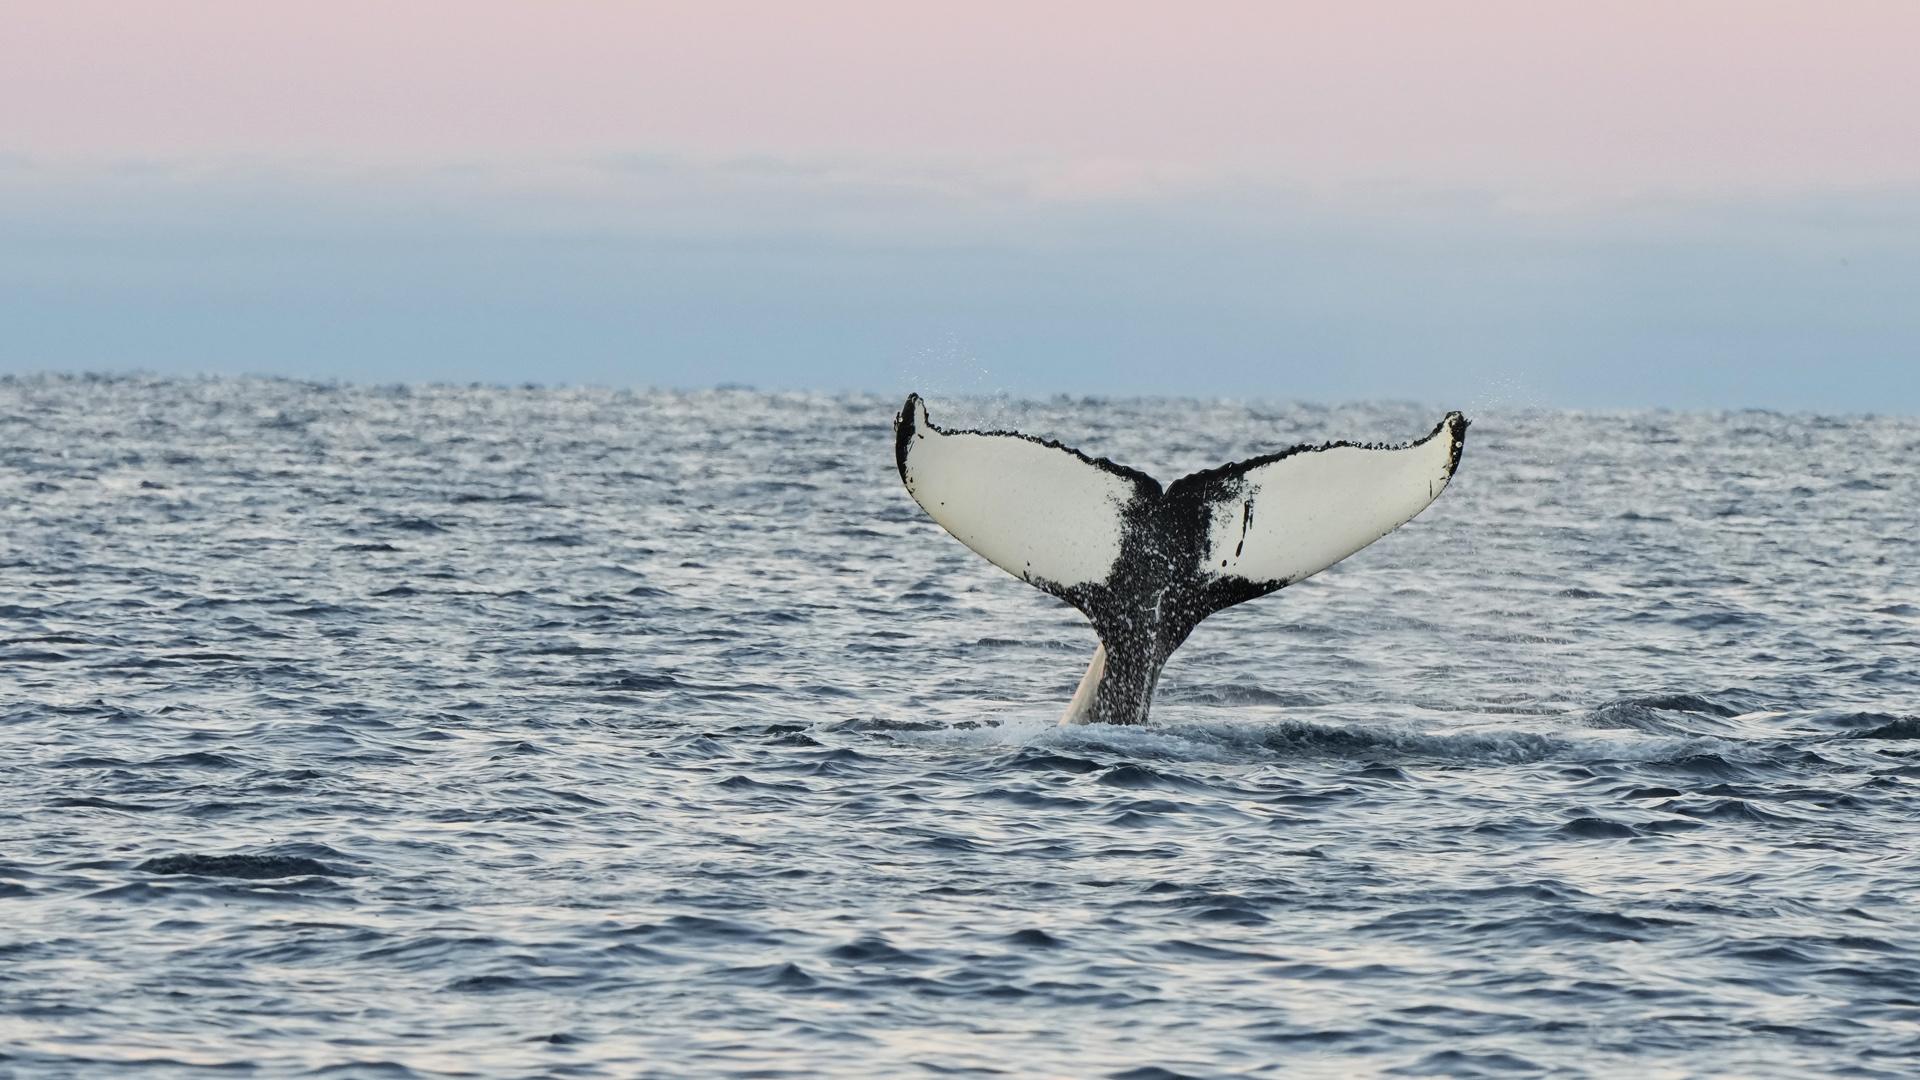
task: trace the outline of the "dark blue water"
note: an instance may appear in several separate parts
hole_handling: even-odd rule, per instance
[[[0,379],[0,1075],[929,1075],[1913,1075],[1920,1048],[1920,421],[1762,414],[1549,414],[1474,400],[1339,408],[1174,401],[937,402],[943,421],[1022,427],[1171,476],[1301,441],[1414,437],[1452,405],[1476,419],[1459,478],[1426,516],[1329,573],[1205,623],[1167,669],[1151,729],[1051,727],[1094,646],[1079,615],[985,564],[920,515],[893,474],[888,397],[317,386],[287,381]]]

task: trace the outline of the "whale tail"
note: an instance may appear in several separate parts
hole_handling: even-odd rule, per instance
[[[1329,567],[1409,521],[1440,495],[1458,467],[1468,422],[1459,412],[1449,413],[1426,437],[1398,448],[1337,442],[1291,449],[1195,473],[1166,486],[1137,470],[1018,432],[947,430],[932,425],[920,396],[911,394],[895,419],[896,464],[908,492],[931,517],[962,543],[1004,570],[1080,609],[1091,622],[1101,644],[1061,722],[1143,723],[1162,667],[1199,622],[1216,611],[1273,592]]]

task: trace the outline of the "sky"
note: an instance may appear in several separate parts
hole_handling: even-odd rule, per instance
[[[393,0],[307,5],[49,0],[0,13],[0,369],[263,373],[325,378],[1086,394],[1145,394],[1583,407],[1772,408],[1920,413],[1920,63],[1920,7],[1905,0],[1325,3],[814,3]]]

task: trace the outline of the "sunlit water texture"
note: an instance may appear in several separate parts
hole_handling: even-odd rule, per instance
[[[1020,427],[1165,478],[1302,441],[1423,435],[1450,405],[1475,414],[1459,477],[1417,522],[1322,576],[1207,621],[1168,667],[1150,729],[1053,727],[1094,645],[1078,615],[961,549],[912,505],[893,472],[894,397],[374,387],[249,380],[0,379],[0,1074],[165,1075],[1911,1075],[1920,1062],[1920,422],[1737,413],[1545,414],[1473,403],[1332,408],[1204,402],[933,400],[941,423]]]

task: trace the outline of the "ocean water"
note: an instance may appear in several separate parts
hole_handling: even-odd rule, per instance
[[[1558,413],[1460,401],[1342,407],[1177,400],[930,401],[936,423],[1019,427],[1171,477],[1301,441],[1414,438],[1452,406],[1476,420],[1455,485],[1416,522],[1318,578],[1214,617],[1172,660],[1148,728],[1053,727],[1095,644],[1078,614],[988,566],[920,514],[894,475],[888,426],[899,396],[311,385],[287,380],[0,378],[0,1074],[11,1076],[992,1076],[1914,1076],[1920,1057],[1920,420],[1775,414]]]

